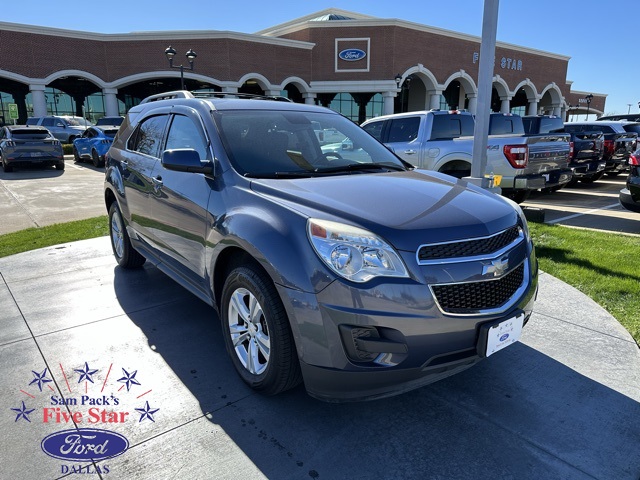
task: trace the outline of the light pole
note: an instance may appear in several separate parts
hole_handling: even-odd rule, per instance
[[[627,104],[628,106],[628,115],[630,113],[630,109],[632,105],[633,104]]]
[[[590,107],[590,104],[593,98],[593,95],[591,94],[587,94],[585,98],[587,105],[587,109],[586,120],[588,120],[589,111]]]
[[[170,68],[175,68],[180,69],[181,90],[185,90],[184,81],[184,65],[174,66],[173,61],[177,51],[170,46],[165,50],[165,54],[169,62]],[[190,48],[186,53],[186,57],[189,63],[189,68],[192,72],[194,69],[194,60],[198,55]]]

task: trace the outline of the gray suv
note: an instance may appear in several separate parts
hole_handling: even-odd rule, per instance
[[[105,198],[114,255],[121,268],[141,267],[147,260],[218,312],[227,351],[239,375],[251,387],[266,394],[276,394],[303,382],[308,394],[326,401],[349,401],[384,397],[413,389],[463,370],[516,341],[530,316],[537,290],[537,262],[525,218],[517,204],[444,174],[414,169],[345,117],[326,108],[265,99],[198,97],[182,90],[151,97],[129,111],[106,157]],[[343,135],[340,147],[320,145],[315,129],[318,123]]]
[[[27,119],[26,125],[36,125],[46,127],[52,134],[52,135],[63,143],[68,144],[73,143],[73,140],[80,137],[88,127],[93,126],[90,122],[82,117],[70,116],[47,116],[43,117],[31,117]]]

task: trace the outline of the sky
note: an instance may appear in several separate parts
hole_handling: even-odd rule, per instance
[[[0,21],[100,33],[126,33],[140,31],[215,30],[252,33],[332,7],[381,18],[403,20],[481,37],[484,0],[404,0],[400,3],[370,0],[350,0],[265,1],[245,0],[241,3],[212,1],[189,5],[167,0],[111,0],[105,3],[79,3],[60,0],[53,5],[50,1],[30,0],[28,9],[20,2],[3,2]],[[567,79],[573,81],[572,90],[608,94],[604,114],[639,112],[640,90],[638,86],[640,67],[636,50],[640,0],[500,0],[497,37],[498,41],[570,56]]]

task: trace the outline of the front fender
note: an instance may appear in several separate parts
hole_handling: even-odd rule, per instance
[[[226,249],[235,247],[245,251],[261,264],[276,284],[289,288],[306,292],[319,292],[332,282],[334,278],[315,253],[308,239],[306,229],[306,217],[281,207],[279,212],[260,208],[248,208],[244,207],[228,212],[212,234],[220,237],[221,242],[216,242],[214,237],[209,239],[215,247],[211,257],[212,268]],[[274,208],[273,203],[270,208]]]

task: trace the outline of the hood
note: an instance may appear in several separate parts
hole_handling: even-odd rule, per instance
[[[328,219],[361,227],[379,235],[400,250],[414,251],[420,244],[441,242],[490,235],[512,226],[517,222],[518,214],[513,205],[501,197],[449,176],[432,172],[415,171],[374,174],[360,174],[294,179],[256,179],[251,182],[251,187],[254,192],[299,212],[304,216]]]

